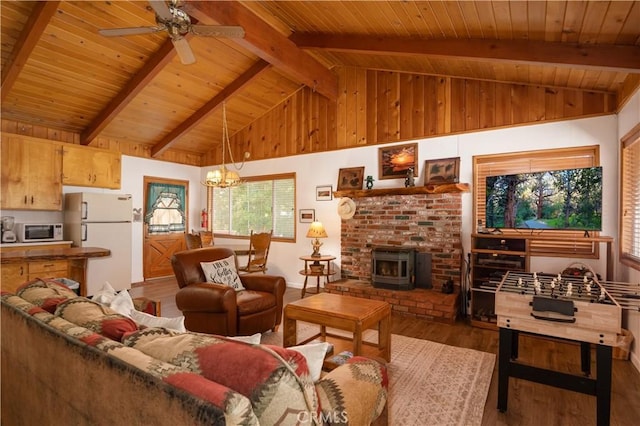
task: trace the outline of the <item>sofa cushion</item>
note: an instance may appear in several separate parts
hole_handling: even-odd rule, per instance
[[[236,270],[235,256],[229,256],[229,257],[215,261],[209,262],[201,262],[201,267],[204,273],[207,282],[229,285],[237,291],[244,290],[244,288]]]
[[[18,289],[16,295],[49,312],[54,313],[58,305],[64,301],[77,298],[78,296],[75,292],[65,285],[58,281],[53,279],[42,279],[38,278],[21,285]]]
[[[68,300],[58,305],[55,314],[73,323],[84,327],[115,341],[121,341],[124,335],[138,330],[138,326],[132,319],[117,313],[110,308],[90,300],[83,297],[78,297],[75,299]]]
[[[254,313],[264,312],[272,308],[275,308],[277,303],[275,295],[270,293],[247,290],[236,293],[237,304],[239,316],[247,316]]]
[[[263,345],[253,345],[227,339],[222,337],[189,332],[181,334],[158,328],[149,328],[127,335],[123,343],[160,360],[184,367],[191,371],[230,388],[250,399],[253,409],[261,424],[295,424],[298,415],[308,416],[312,413],[318,414],[319,408],[314,386],[310,379],[305,359],[299,352]]]

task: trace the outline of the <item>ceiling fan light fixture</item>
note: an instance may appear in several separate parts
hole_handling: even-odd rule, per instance
[[[183,65],[191,64],[196,62],[195,57],[188,42],[184,37],[188,34],[215,37],[242,38],[245,34],[244,29],[239,26],[207,25],[193,25],[189,16],[181,7],[179,0],[169,0],[168,4],[165,0],[148,0],[151,7],[155,13],[155,17],[157,26],[149,26],[125,28],[99,29],[98,31],[101,35],[109,37],[122,36],[128,36],[153,33],[166,30],[170,38]]]

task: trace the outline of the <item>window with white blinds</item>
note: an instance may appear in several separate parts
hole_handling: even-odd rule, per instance
[[[484,222],[486,210],[486,177],[498,175],[536,172],[599,166],[599,145],[579,147],[490,155],[474,156],[473,160],[475,193],[473,223],[477,224],[479,219]],[[599,254],[599,244],[582,240],[585,231],[545,230],[541,233],[534,234],[521,229],[500,229],[506,235],[526,235],[530,237],[530,254],[536,256],[546,256],[592,258],[597,258]],[[598,232],[591,232],[592,237],[598,236]],[[542,236],[542,239],[535,239],[535,236]]]
[[[286,241],[295,241],[295,173],[275,175],[244,177],[242,186],[227,188],[215,188],[208,193],[211,200],[210,207],[212,214],[212,228],[215,235],[222,237],[231,237],[248,238],[252,232],[266,232],[273,230],[273,240]]]
[[[622,138],[620,204],[621,219],[620,234],[620,258],[622,262],[640,271],[640,123],[634,129]]]

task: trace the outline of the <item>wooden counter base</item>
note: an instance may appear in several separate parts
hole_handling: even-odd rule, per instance
[[[67,270],[67,277],[80,283],[80,296],[86,296],[86,273],[87,259],[92,258],[106,257],[111,254],[110,250],[102,248],[90,247],[72,247],[70,248],[63,248],[32,250],[19,250],[2,253],[0,260],[3,269],[22,265],[24,269],[29,269],[29,265],[35,265],[42,262],[63,261],[67,261],[68,265]],[[15,285],[11,285],[2,279],[2,291],[15,291]],[[37,277],[31,277],[23,270],[24,282]]]

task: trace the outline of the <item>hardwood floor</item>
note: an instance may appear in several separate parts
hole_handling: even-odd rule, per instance
[[[588,426],[596,424],[596,397],[517,379],[510,379],[508,409],[506,413],[500,413],[497,409],[497,366],[496,362],[483,417],[483,426],[496,425],[536,425]],[[498,346],[498,332],[470,326],[463,319],[452,325],[393,315],[392,320],[392,333],[497,354]],[[611,425],[629,426],[640,424],[640,374],[629,361],[613,360],[612,387]],[[557,340],[528,336],[520,336],[520,360],[541,367],[576,374],[580,373],[580,354],[578,345]],[[173,276],[134,284],[131,291],[132,297],[143,296],[162,301],[162,316],[171,317],[182,315],[175,305],[175,294],[178,287]],[[285,303],[299,299],[301,289],[288,288],[285,294]],[[595,375],[595,352],[592,356],[592,371]]]

